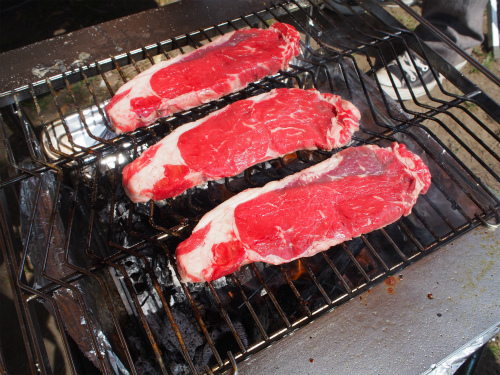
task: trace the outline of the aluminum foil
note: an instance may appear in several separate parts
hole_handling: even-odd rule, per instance
[[[21,226],[24,240],[30,230],[29,241],[27,245],[27,255],[33,267],[34,280],[33,288],[37,290],[51,283],[48,277],[58,280],[74,271],[65,264],[65,250],[66,229],[57,208],[52,228],[49,223],[55,199],[55,190],[56,182],[52,173],[48,172],[40,175],[41,182],[40,195],[36,208],[33,215],[33,207],[36,197],[38,182],[38,178],[30,178],[22,181],[20,193]],[[67,332],[80,348],[85,355],[96,367],[100,367],[96,353],[98,349],[106,366],[113,369],[115,374],[130,374],[113,348],[113,344],[107,338],[112,331],[112,323],[110,318],[105,318],[102,307],[107,304],[97,283],[84,277],[66,287],[62,286],[53,292],[51,298],[52,303],[48,300],[43,301],[44,306],[56,317],[54,308],[58,309],[63,325]],[[83,249],[79,248],[77,252],[73,249],[66,249],[69,253],[69,263],[79,264],[77,253]],[[59,195],[60,204],[70,204],[66,200],[70,195],[63,193]],[[47,257],[46,267],[44,267],[44,258],[46,250],[46,244],[50,242]],[[98,348],[94,348],[90,330],[96,339]],[[89,313],[84,316],[81,302],[85,305]],[[34,215],[31,229],[29,228],[30,216]],[[42,276],[44,271],[47,276]]]
[[[422,375],[454,375],[456,372],[465,361],[478,350],[485,345],[500,332],[500,322],[464,345],[454,353],[437,364],[432,365],[430,369],[423,373]]]

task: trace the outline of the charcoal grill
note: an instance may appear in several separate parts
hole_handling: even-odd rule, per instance
[[[491,231],[500,219],[500,105],[493,99],[500,80],[471,58],[467,58],[481,76],[493,82],[494,89],[481,88],[442,60],[376,2],[359,1],[365,12],[343,15],[315,1],[257,2],[249,12],[239,3],[237,15],[224,13],[225,20],[207,16],[212,24],[192,26],[189,32],[176,34],[175,24],[168,29],[172,38],[153,43],[137,40],[136,50],[88,62],[44,79],[6,88],[1,96],[0,136],[3,144],[0,189],[0,217],[2,260],[12,291],[16,318],[12,328],[25,344],[15,349],[26,361],[20,371],[35,373],[200,374],[235,372],[238,366],[240,373],[344,373],[396,372],[402,368],[420,373],[473,339],[499,328],[499,300],[492,291],[499,288],[498,232]],[[402,142],[425,161],[434,177],[429,192],[419,198],[412,214],[383,229],[361,236],[313,257],[278,266],[256,263],[209,284],[183,284],[178,281],[174,254],[176,245],[188,236],[201,215],[238,192],[292,174],[340,151],[299,152],[256,166],[235,177],[209,183],[176,198],[156,203],[132,204],[124,194],[120,180],[122,167],[175,128],[238,100],[278,87],[302,87],[337,93],[354,103],[362,112],[361,129],[348,147],[364,144],[387,146],[394,141]],[[250,85],[247,89],[124,135],[114,135],[102,109],[119,86],[155,62],[192,50],[224,33],[246,27],[265,27],[276,21],[292,23],[302,35],[302,51],[288,70]],[[427,60],[447,80],[421,100],[395,101],[385,95],[372,72],[386,65],[399,51],[412,49]],[[424,354],[431,344],[415,332],[431,335],[436,321],[416,318],[433,310],[434,319],[461,319],[471,325],[447,336],[463,335],[453,344],[436,336],[430,339],[447,345],[443,350]],[[0,349],[0,370],[10,373],[20,370],[12,362],[12,348],[2,335]],[[421,344],[420,352],[401,362],[405,336]],[[458,295],[468,299],[449,314],[448,304]],[[381,341],[393,342],[390,355],[380,353]],[[414,19],[423,22],[411,9],[401,4],[397,7]],[[444,286],[433,293],[435,279]],[[55,326],[50,332],[45,329],[47,319]],[[189,3],[171,8],[186,11]],[[470,303],[478,304],[473,318]]]

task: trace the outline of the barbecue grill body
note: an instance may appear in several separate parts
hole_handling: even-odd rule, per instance
[[[60,350],[67,352],[66,369],[81,372],[155,371],[173,374],[167,354],[177,351],[181,370],[202,373],[194,347],[202,341],[207,353],[217,352],[207,364],[219,373],[232,366],[228,349],[236,356],[240,373],[422,373],[436,364],[449,365],[454,359],[448,357],[473,346],[472,341],[491,337],[499,326],[499,234],[482,228],[482,221],[493,222],[498,203],[498,169],[498,158],[493,150],[498,144],[500,112],[498,103],[402,30],[400,23],[371,1],[362,1],[367,19],[351,18],[316,7],[316,2],[301,1],[274,8],[269,1],[234,1],[229,8],[226,1],[184,1],[83,30],[0,55],[0,90],[1,122],[0,135],[11,174],[0,180],[1,248],[17,314],[30,371],[58,372],[51,362],[39,326],[40,308],[51,312],[61,335]],[[309,259],[275,268],[261,265],[245,266],[242,272],[201,288],[177,284],[171,252],[178,236],[187,236],[200,212],[245,188],[284,176],[330,155],[319,153],[301,153],[245,172],[242,176],[197,190],[178,201],[129,207],[115,182],[124,164],[173,128],[203,116],[226,104],[281,86],[302,86],[341,94],[363,110],[362,127],[354,142],[386,145],[397,139],[424,156],[434,176],[430,194],[420,200],[409,219]],[[211,37],[251,23],[263,27],[269,19],[293,23],[303,35],[303,53],[288,71],[259,83],[240,94],[115,139],[103,124],[102,106],[109,98],[94,100],[89,108],[76,108],[72,115],[64,115],[59,93],[82,81],[90,96],[99,95],[89,81],[94,75],[105,88],[109,71],[119,71],[118,77],[135,74],[155,56],[186,50]],[[376,83],[367,78],[354,55],[367,57],[370,45],[379,56],[396,47],[417,49],[461,92],[436,99],[429,95],[430,103],[396,103],[383,96]],[[31,74],[35,65],[54,66],[54,54],[69,68],[83,50],[91,54],[82,67],[26,87],[37,79]],[[45,94],[58,111],[57,119],[48,119],[44,109],[35,107],[32,118],[22,103],[35,97],[39,104]],[[239,295],[238,308],[243,308],[259,339],[250,340],[244,326],[231,311],[231,296]],[[468,126],[478,122],[467,106],[473,103],[492,118],[491,124],[479,123],[480,144]],[[484,175],[477,175],[450,145],[464,149],[467,157],[481,164]],[[25,153],[15,148],[6,129],[11,124],[24,141]],[[38,275],[35,284],[23,267],[30,258],[40,260],[33,267]],[[47,249],[52,246],[64,249],[41,269]],[[69,320],[75,310],[84,331],[71,330]],[[93,301],[78,290],[105,290]],[[217,324],[225,327],[219,331],[204,314],[211,307]],[[4,341],[0,349],[0,371],[7,362]],[[20,213],[19,190],[31,209]],[[469,122],[464,124],[455,117],[454,108],[465,113]],[[70,243],[82,250],[83,260],[67,248]],[[440,116],[451,118],[456,129],[450,130]],[[485,156],[477,155],[470,142],[478,143]],[[102,202],[100,194],[111,196],[111,208]],[[36,248],[39,233],[39,257],[25,255]],[[100,358],[88,354],[97,347],[103,351]],[[274,321],[269,325],[267,313],[272,310]],[[219,337],[231,344],[220,346]]]

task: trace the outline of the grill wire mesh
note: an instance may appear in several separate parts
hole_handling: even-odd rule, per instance
[[[222,373],[243,359],[367,289],[373,285],[498,214],[500,186],[499,169],[500,107],[489,95],[423,47],[413,35],[383,9],[367,0],[362,2],[365,12],[345,15],[307,1],[293,1],[80,68],[1,96],[1,136],[7,161],[1,171],[0,194],[2,256],[11,278],[20,333],[25,343],[26,371],[45,373],[89,373],[147,374]],[[235,101],[278,87],[301,87],[336,93],[353,102],[362,112],[361,130],[355,134],[349,147],[367,143],[386,146],[397,140],[424,159],[433,176],[431,190],[420,198],[410,215],[385,228],[362,236],[314,256],[278,266],[259,263],[245,266],[231,275],[210,283],[182,285],[178,280],[174,256],[176,245],[186,238],[203,214],[238,192],[276,180],[321,161],[339,151],[301,151],[256,166],[235,177],[208,183],[173,199],[155,203],[131,204],[121,186],[121,168],[172,130]],[[119,86],[154,63],[191,50],[221,34],[246,27],[266,27],[276,21],[291,23],[302,34],[302,52],[287,71],[250,85],[247,89],[124,135],[114,135],[102,109]],[[449,79],[422,99],[396,102],[385,96],[373,73],[378,66],[385,67],[401,50],[415,50]],[[53,320],[56,334],[41,330],[42,319]],[[59,362],[47,355],[49,345],[59,345]],[[0,365],[9,371],[6,350],[0,350]]]

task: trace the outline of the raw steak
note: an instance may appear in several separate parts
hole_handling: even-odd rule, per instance
[[[390,148],[380,148],[376,146],[364,146],[346,149],[325,161],[279,181],[272,182],[261,188],[248,189],[221,204],[203,217],[195,228],[190,238],[180,244],[176,250],[178,268],[183,280],[194,282],[213,280],[233,272],[244,264],[259,261],[275,264],[281,264],[301,257],[310,256],[342,242],[385,226],[410,213],[420,193],[425,193],[432,182],[429,170],[419,157],[408,151],[403,144],[394,143]]]
[[[351,103],[331,94],[322,94],[315,90],[289,89],[284,88],[236,102],[197,121],[181,126],[158,143],[147,150],[136,160],[123,169],[123,185],[132,202],[146,202],[151,199],[160,200],[178,195],[187,189],[207,181],[236,175],[252,165],[301,149],[314,149],[319,148],[329,150],[346,144],[350,139],[352,133],[359,128],[359,112]]]
[[[105,108],[110,123],[118,134],[151,124],[159,118],[206,103],[243,88],[250,83],[288,68],[289,61],[299,53],[299,34],[292,26],[281,23],[275,23],[268,29],[247,29],[239,30],[223,35],[212,42],[194,51],[157,64],[146,70],[122,86]]]

